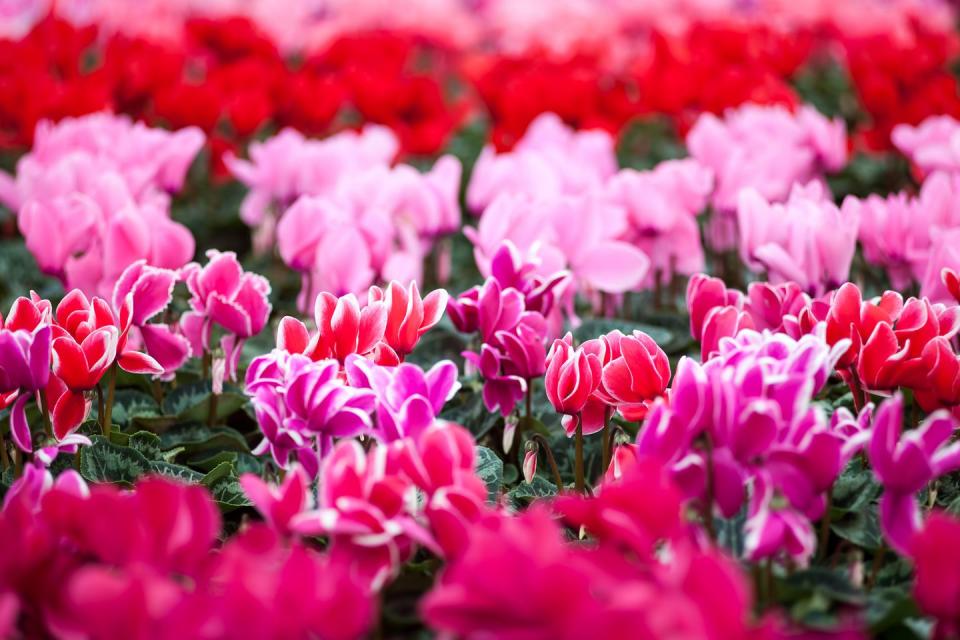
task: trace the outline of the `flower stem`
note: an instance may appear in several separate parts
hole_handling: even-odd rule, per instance
[[[214,426],[216,422],[217,416],[218,395],[212,392],[209,398],[208,415],[207,425],[211,427]]]
[[[581,494],[585,493],[584,461],[582,419],[582,414],[577,413],[577,426],[575,436],[575,490]]]
[[[531,439],[536,442],[545,453],[557,490],[558,495],[563,492],[563,482],[554,455],[550,446],[546,439],[541,435],[537,433],[531,433]]]
[[[14,473],[14,477],[18,478],[22,476],[23,468],[23,454],[19,448],[15,446],[13,449]]]
[[[821,559],[825,558],[829,537],[831,521],[831,510],[833,503],[833,491],[831,487],[827,494],[827,501],[825,513],[821,521],[817,555]]]
[[[706,492],[706,497],[703,515],[704,519],[705,527],[712,542],[716,543],[716,533],[713,514],[714,492],[714,475],[713,452],[712,440],[709,432],[705,432],[705,439]]]
[[[0,430],[0,467],[5,472],[10,466],[10,461],[9,454],[4,436]]]
[[[610,464],[611,452],[612,431],[610,426],[611,414],[610,406],[605,408],[604,424],[602,438],[602,474],[606,474]]]
[[[105,405],[105,411],[103,415],[102,429],[105,437],[109,439],[112,428],[112,411],[115,397],[117,364],[113,364],[109,370],[108,375],[108,386],[107,397]]]
[[[865,403],[865,397],[863,388],[856,369],[855,365],[851,365],[848,370],[850,375],[848,382],[853,398],[854,408],[857,413],[861,411]]]
[[[96,387],[98,405],[98,417],[103,435],[108,437],[109,434],[105,426],[104,419],[105,409],[104,398],[101,384],[99,382]]]
[[[527,382],[525,413],[528,423],[532,418],[532,395],[533,389],[532,379],[527,381]]]
[[[46,434],[51,437],[55,434],[53,434],[52,426],[48,404],[45,397],[45,393],[42,388],[35,393],[35,400],[39,410],[41,413]]]

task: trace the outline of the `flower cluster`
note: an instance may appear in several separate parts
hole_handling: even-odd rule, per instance
[[[65,472],[54,482],[50,475],[33,469],[7,494],[0,517],[0,535],[5,547],[1,585],[4,615],[0,627],[4,636],[15,632],[18,617],[29,620],[34,632],[89,637],[183,637],[207,629],[212,637],[258,634],[290,637],[308,635],[346,640],[359,637],[371,627],[376,606],[367,586],[354,575],[350,565],[331,554],[322,554],[297,541],[286,540],[264,525],[253,525],[218,549],[215,545],[221,533],[221,517],[208,492],[203,487],[187,486],[160,478],[142,479],[131,492],[108,485],[89,486],[74,472]]]
[[[477,227],[464,229],[473,246],[480,273],[490,276],[492,259],[505,240],[512,242],[526,259],[538,263],[537,274],[544,277],[563,269],[570,270],[579,292],[620,294],[670,281],[677,274],[695,274],[705,266],[696,217],[707,204],[714,180],[710,171],[693,160],[668,161],[647,172],[625,169],[618,172],[611,136],[597,131],[573,132],[551,113],[539,117],[512,151],[497,153],[490,147],[485,148],[476,164],[467,192],[467,204],[481,216]]]
[[[478,333],[481,340],[480,352],[468,351],[463,354],[467,361],[484,379],[483,401],[489,411],[498,411],[505,416],[511,414],[524,395],[531,392],[532,381],[544,375],[548,334],[559,319],[556,314],[556,297],[563,294],[569,279],[568,273],[559,271],[545,278],[537,275],[539,265],[524,260],[513,243],[505,240],[491,260],[491,274],[481,286],[476,286],[448,302],[448,312],[455,327],[463,333]]]
[[[115,282],[129,265],[142,259],[152,266],[176,270],[190,260],[194,252],[194,241],[190,230],[170,218],[170,193],[180,189],[190,164],[204,142],[204,135],[194,127],[172,133],[135,123],[126,118],[102,113],[63,121],[55,125],[46,120],[39,124],[33,149],[19,160],[15,180],[0,172],[0,202],[18,214],[18,226],[41,270],[59,278],[67,289],[77,288],[88,294],[109,295]]]
[[[256,228],[254,245],[263,252],[275,243],[284,262],[303,276],[299,308],[309,308],[321,290],[340,295],[350,293],[359,294],[379,280],[422,281],[424,260],[438,239],[459,229],[460,214],[457,202],[461,169],[459,161],[451,156],[441,157],[426,175],[405,164],[390,166],[398,148],[397,138],[385,127],[369,126],[359,133],[343,132],[322,141],[307,140],[298,132],[287,129],[262,143],[251,144],[249,162],[228,155],[226,161],[233,174],[251,188],[240,210],[243,220]]]

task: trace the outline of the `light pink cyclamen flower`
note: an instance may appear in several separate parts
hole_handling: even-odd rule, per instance
[[[390,165],[400,145],[395,136],[388,128],[377,125],[369,125],[360,132],[346,131],[321,141],[309,140],[294,129],[285,129],[265,142],[252,144],[249,151],[250,161],[227,155],[225,162],[232,174],[251,189],[241,206],[241,218],[250,226],[260,226],[271,215],[278,216],[301,195],[320,195],[332,193],[341,179],[346,175],[372,167]]]
[[[490,275],[492,262],[505,241],[510,241],[520,253],[537,265],[536,274],[545,278],[564,270],[569,271],[580,290],[619,293],[639,288],[650,270],[650,258],[640,249],[622,238],[628,229],[625,211],[598,195],[578,196],[552,196],[536,199],[524,194],[500,195],[484,212],[476,228],[465,227],[465,233],[474,245],[474,254],[481,274]]]
[[[67,288],[79,288],[88,294],[109,295],[114,282],[128,265],[143,258],[152,266],[177,269],[187,262],[194,252],[194,241],[188,229],[170,219],[168,191],[179,190],[190,164],[204,142],[203,134],[193,127],[172,133],[108,114],[95,114],[79,118],[68,118],[54,125],[45,121],[39,125],[33,150],[19,161],[16,179],[0,192],[7,205],[18,212],[18,226],[42,270],[61,279]]]
[[[705,208],[713,188],[713,173],[694,159],[665,161],[650,171],[622,170],[610,179],[606,186],[607,198],[627,211],[628,230],[623,238],[641,250],[650,258],[651,264],[645,286],[650,286],[656,278],[662,283],[668,283],[675,273],[691,275],[704,270],[704,257],[697,217]]]
[[[842,121],[827,119],[810,106],[802,106],[794,114],[784,107],[748,104],[727,111],[722,119],[710,114],[702,115],[688,134],[686,141],[692,157],[714,171],[716,183],[712,204],[721,211],[731,212],[737,208],[741,190],[752,186],[768,202],[781,202],[787,199],[794,184],[803,184],[820,179],[825,171],[837,171],[847,162],[846,130]]]
[[[948,115],[930,116],[918,125],[900,124],[893,128],[891,137],[893,144],[926,174],[935,171],[960,172],[960,122]]]
[[[599,189],[616,171],[617,166],[613,139],[608,133],[600,131],[575,131],[566,126],[556,114],[544,113],[532,121],[523,137],[510,152],[496,153],[490,145],[484,148],[476,162],[467,192],[468,208],[475,213],[483,212],[498,196],[505,194],[523,194],[535,198],[568,195],[582,195]]]
[[[768,202],[759,192],[748,188],[740,193],[738,208],[739,246],[741,257],[752,270],[765,270],[773,283],[792,281],[811,294],[818,295],[847,281],[856,245],[859,218],[855,209],[848,207],[841,209],[825,198],[821,188],[816,183],[803,187],[795,186],[787,202],[782,204]]]

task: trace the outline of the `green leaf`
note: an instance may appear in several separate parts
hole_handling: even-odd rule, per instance
[[[80,448],[80,473],[87,481],[96,482],[130,484],[151,470],[150,462],[146,459],[142,453],[131,447],[117,445],[110,442],[101,436],[93,436],[91,446]]]
[[[870,591],[867,596],[866,618],[870,628],[871,634],[879,634],[896,625],[903,623],[906,619],[920,616],[917,606],[907,590],[899,588],[889,588],[876,588]]]
[[[153,397],[141,391],[130,389],[120,389],[116,394],[112,414],[112,421],[116,424],[128,427],[135,418],[154,418],[160,416],[159,407]]]
[[[494,451],[486,447],[479,446],[476,450],[476,473],[486,485],[488,490],[488,501],[495,502],[499,495],[503,479],[503,462]]]
[[[183,448],[185,453],[192,454],[199,452],[227,450],[242,452],[249,452],[249,447],[244,436],[235,430],[228,427],[210,427],[196,422],[180,425],[161,434],[161,441],[163,449],[170,449],[178,446]]]
[[[163,455],[161,448],[161,441],[160,437],[153,433],[148,431],[141,431],[131,434],[119,431],[111,431],[110,438],[111,443],[121,446],[132,448],[139,452],[148,460],[163,460]]]
[[[230,511],[234,509],[251,506],[253,505],[246,496],[242,489],[236,475],[231,474],[220,478],[208,486],[215,500],[222,511]]]
[[[201,481],[204,475],[186,466],[160,461],[154,461],[150,463],[150,472],[161,475],[187,483],[191,484],[195,484]]]
[[[176,387],[163,401],[163,414],[167,416],[175,416],[182,421],[191,421],[206,422],[209,417],[211,393],[210,383],[206,381],[200,381]],[[224,392],[218,396],[216,407],[216,420],[222,420],[242,408],[247,403],[247,398],[236,390],[225,387]]]
[[[222,479],[231,475],[235,475],[233,463],[224,461],[220,463],[210,471],[202,478],[201,483],[208,487],[212,486]]]
[[[556,496],[557,490],[555,484],[539,475],[535,475],[531,483],[522,482],[512,489],[506,495],[514,506],[519,508],[527,505],[535,500],[549,498]]]
[[[480,439],[485,435],[502,419],[499,413],[487,411],[482,399],[481,392],[469,385],[464,385],[450,401],[445,405],[440,417],[445,420],[459,424],[470,430],[476,439]]]
[[[851,510],[831,509],[831,531],[838,536],[861,548],[868,550],[878,550],[883,544],[883,539],[879,524],[876,509],[872,504],[857,510]]]

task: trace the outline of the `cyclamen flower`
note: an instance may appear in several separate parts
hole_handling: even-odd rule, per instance
[[[400,565],[411,557],[418,542],[432,544],[428,533],[415,519],[411,509],[414,486],[403,476],[388,473],[386,466],[386,447],[375,447],[366,453],[357,441],[343,440],[324,461],[319,482],[320,490],[317,510],[305,512],[294,518],[292,525],[295,531],[307,535],[327,534],[331,539],[331,557],[347,559],[358,575],[374,589],[378,589],[399,570]]]
[[[765,201],[776,203],[785,201],[795,184],[804,184],[822,177],[823,172],[840,170],[847,161],[846,130],[840,119],[828,120],[811,107],[803,106],[793,112],[781,106],[764,106],[748,104],[736,109],[729,109],[721,119],[711,114],[702,114],[687,136],[686,141],[692,157],[714,171],[716,183],[712,204],[720,210],[728,212],[737,209],[741,191],[753,187]]]
[[[764,282],[754,282],[749,285],[747,294],[728,288],[720,279],[698,274],[689,279],[686,301],[690,314],[691,335],[701,343],[701,358],[703,362],[714,356],[719,350],[719,343],[722,338],[735,336],[744,329],[765,330],[785,333],[794,338],[811,333],[819,322],[825,320],[830,307],[828,299],[812,299],[794,282],[775,285]]]
[[[944,244],[941,238],[960,226],[960,209],[955,204],[960,193],[960,177],[938,171],[926,177],[916,197],[900,191],[885,198],[873,195],[861,200],[849,195],[844,201],[842,210],[851,212],[860,217],[859,237],[864,249],[864,256],[868,262],[885,268],[895,289],[903,289],[913,282],[922,283],[922,294],[941,302],[942,291],[939,286],[939,269],[949,265],[950,251],[944,252],[950,245],[950,239]]]
[[[238,479],[244,492],[270,527],[282,533],[288,532],[291,520],[298,514],[312,508],[313,504],[309,488],[309,479],[299,466],[289,468],[280,487],[269,485],[256,475],[251,473],[242,474]]]
[[[431,292],[423,299],[415,282],[411,282],[406,289],[399,283],[393,280],[384,291],[378,287],[371,287],[368,296],[369,301],[383,301],[387,318],[383,340],[394,352],[400,361],[412,352],[420,338],[440,321],[449,296],[443,288]]]
[[[609,200],[626,208],[629,229],[626,238],[648,256],[651,262],[647,285],[670,282],[675,274],[693,275],[704,270],[704,257],[697,217],[706,207],[713,188],[713,173],[694,159],[661,162],[652,171],[640,172],[629,169],[620,170],[606,185],[606,193]]]
[[[805,188],[795,186],[785,204],[770,203],[754,189],[741,191],[737,209],[740,238],[739,245],[741,257],[752,270],[766,270],[772,282],[794,281],[812,295],[818,295],[846,281],[856,247],[859,218],[855,209],[847,206],[842,210],[823,197],[822,189],[813,183]]]
[[[475,213],[483,211],[499,195],[505,193],[523,193],[536,196],[578,195],[600,187],[616,170],[616,159],[613,139],[608,133],[600,131],[575,131],[564,124],[557,115],[545,112],[532,121],[523,137],[510,152],[497,154],[491,146],[485,147],[476,161],[467,193],[468,208]]]
[[[583,348],[574,349],[572,345],[572,336],[568,335],[562,340],[555,340],[547,357],[547,368],[545,376],[545,384],[547,396],[551,403],[558,412],[568,415],[576,415],[583,410],[590,396],[601,383],[602,363],[595,354],[589,353]],[[594,432],[596,429],[587,430],[585,425],[584,435]],[[568,435],[572,435],[569,428]]]
[[[950,442],[958,427],[957,422],[943,411],[931,415],[915,430],[902,435],[903,409],[903,398],[898,394],[880,406],[874,420],[873,433],[868,450],[871,466],[885,489],[879,505],[880,522],[886,539],[896,551],[906,555],[910,552],[913,537],[921,526],[921,516],[916,494],[934,479],[960,468],[960,444]]]
[[[316,475],[318,459],[326,455],[331,449],[335,438],[356,436],[371,429],[370,413],[374,408],[374,394],[369,390],[347,387],[339,377],[340,365],[332,360],[315,362],[300,354],[290,354],[277,350],[254,359],[247,371],[246,390],[250,396],[264,439],[254,452],[258,454],[270,452],[276,464],[285,468],[291,464],[291,455],[295,455],[310,476]]]
[[[846,348],[846,341],[829,348],[821,335],[808,335],[796,341],[782,334],[759,333],[745,329],[735,338],[721,339],[719,353],[701,366],[687,358],[681,359],[670,389],[669,407],[663,403],[655,405],[638,436],[635,452],[636,458],[653,457],[669,465],[675,480],[689,498],[703,501],[707,474],[706,458],[709,454],[714,499],[718,510],[728,518],[739,511],[747,497],[746,487],[752,487],[748,505],[746,553],[752,560],[784,554],[805,563],[813,549],[811,520],[820,518],[826,505],[825,492],[832,486],[849,451],[847,433],[833,432],[811,400],[826,382],[833,367]],[[702,434],[712,440],[708,453],[695,444]]]
[[[960,122],[948,115],[929,117],[918,125],[900,124],[893,128],[891,136],[894,145],[922,170],[927,173],[940,170],[954,172],[960,170]]]
[[[457,367],[448,360],[438,362],[427,373],[415,365],[407,363],[394,367],[383,367],[357,355],[351,355],[346,359],[345,370],[348,381],[353,388],[360,390],[370,390],[376,399],[377,426],[371,434],[381,441],[387,443],[408,437],[416,438],[434,423],[446,402],[452,398],[460,387],[457,377]]]
[[[231,380],[235,378],[240,353],[245,340],[257,334],[264,328],[270,315],[271,307],[268,297],[271,290],[269,282],[262,276],[244,271],[233,252],[221,252],[212,249],[207,252],[208,263],[202,267],[196,263],[185,266],[181,275],[191,295],[190,304],[191,310],[183,314],[180,321],[181,330],[190,342],[193,355],[197,357],[213,352],[212,337],[214,328],[218,327],[227,333],[220,340],[225,366],[225,377]]]
[[[484,382],[482,395],[484,404],[488,411],[499,411],[502,415],[506,416],[512,413],[517,404],[523,397],[527,390],[528,381],[519,375],[509,375],[504,373],[505,366],[504,359],[496,349],[488,344],[483,344],[479,354],[467,351],[462,354],[468,363],[475,368],[482,378]]]
[[[922,528],[913,536],[909,552],[914,563],[916,576],[913,591],[913,595],[922,612],[934,618],[936,622],[933,632],[933,639],[942,640],[956,636],[960,629],[960,583],[957,578],[960,567],[960,557],[953,542],[960,533],[960,522],[954,517],[942,512],[933,512],[925,521]]]
[[[67,289],[78,288],[88,295],[108,296],[115,281],[128,265],[142,258],[153,266],[176,269],[184,265],[194,253],[194,240],[188,229],[170,219],[168,192],[180,189],[191,161],[204,143],[203,133],[192,127],[173,133],[131,122],[129,118],[102,113],[39,124],[33,150],[19,162],[15,186],[6,196],[8,206],[18,212],[18,226],[42,270],[61,279]]]
[[[304,354],[314,360],[332,358],[343,363],[349,355],[356,354],[370,357],[381,364],[398,364],[398,357],[392,349],[385,349],[382,342],[387,322],[386,308],[383,302],[375,301],[361,307],[356,295],[348,294],[338,299],[331,294],[324,292],[317,297],[315,308],[316,333],[311,337],[305,325],[297,319],[287,316],[281,320],[277,340],[278,348],[285,351]]]

